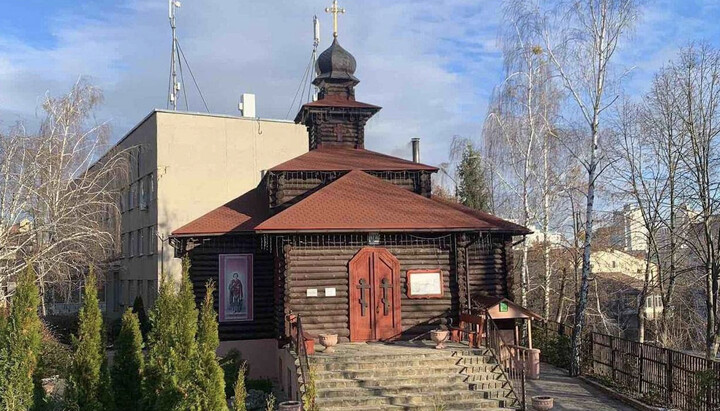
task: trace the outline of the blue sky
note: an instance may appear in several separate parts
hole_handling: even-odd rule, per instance
[[[348,13],[340,17],[340,42],[358,58],[358,99],[385,107],[367,126],[367,148],[409,157],[409,138],[422,137],[423,160],[434,165],[447,160],[448,146],[454,134],[478,139],[490,94],[503,77],[502,60],[497,39],[503,3],[495,0],[340,0]],[[79,76],[87,76],[105,91],[105,105],[97,117],[112,124],[115,136],[120,136],[155,107],[165,108],[170,45],[166,0],[55,0],[0,0],[0,120],[5,126],[21,119],[31,123],[37,118],[38,104],[45,93],[58,94],[66,91]],[[322,50],[331,40],[330,18],[323,11],[331,0],[253,0],[185,0],[178,14],[179,38],[212,112],[234,115],[241,92],[257,93],[258,115],[265,118],[285,118],[311,52],[313,13],[322,18]],[[639,96],[648,88],[654,72],[688,42],[706,40],[720,47],[720,1],[646,1],[632,36],[623,44],[617,62],[632,71],[623,84],[625,94]],[[203,110],[199,97],[188,87],[191,112]]]

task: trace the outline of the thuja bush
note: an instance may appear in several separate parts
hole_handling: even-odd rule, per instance
[[[245,383],[245,380],[247,369],[246,365],[243,364],[238,370],[237,375],[237,379],[234,386],[234,400],[233,402],[235,411],[247,411],[246,403],[247,395],[247,391]]]
[[[115,400],[115,407],[119,410],[143,410],[142,391],[142,384],[144,360],[142,351],[143,343],[139,319],[129,308],[122,317],[122,324],[115,346],[116,350],[111,371],[113,396]]]
[[[225,393],[225,383],[223,370],[220,366],[216,355],[216,351],[219,345],[218,326],[216,315],[213,305],[213,294],[215,290],[215,285],[211,280],[206,285],[206,294],[200,312],[197,339],[198,345],[196,375],[196,379],[199,392],[199,409],[210,411],[222,411],[227,410],[227,405]]]
[[[133,304],[132,311],[136,315],[138,319],[141,332],[143,339],[145,340],[150,329],[150,324],[148,316],[146,311],[144,305],[142,297],[139,294],[135,299]]]
[[[35,281],[36,275],[32,265],[28,263],[28,269],[18,277],[18,283],[15,293],[11,300],[10,316],[0,315],[0,361],[0,409],[8,411],[23,411],[31,409],[34,403],[34,384],[33,377],[36,370],[41,345],[42,331],[42,325],[38,315],[38,307],[40,300],[39,294]]]
[[[145,373],[144,395],[146,408],[162,410],[191,409],[197,393],[193,382],[196,365],[193,361],[197,358],[197,344],[196,337],[198,316],[191,284],[189,278],[189,264],[186,258],[183,262],[183,272],[179,292],[174,292],[174,285],[171,279],[163,277],[158,297],[150,316],[151,330],[148,336],[149,351]]]
[[[247,374],[249,367],[246,361],[242,360],[241,352],[234,348],[229,350],[226,354],[220,361],[220,365],[223,370],[225,378],[225,387],[226,397],[231,398],[234,394],[234,388],[237,382],[238,375],[240,374],[241,369],[244,369],[243,375]]]
[[[92,267],[86,278],[82,305],[79,315],[78,335],[73,338],[73,346],[74,352],[71,367],[67,398],[69,406],[78,410],[101,410],[112,406],[112,400],[110,394],[110,383],[103,339],[103,320],[99,305],[96,280]]]

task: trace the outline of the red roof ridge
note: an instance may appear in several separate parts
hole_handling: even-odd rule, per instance
[[[273,167],[268,171],[348,171],[352,170],[373,171],[394,171],[421,170],[435,172],[439,169],[436,167],[365,149],[340,146],[322,146]]]

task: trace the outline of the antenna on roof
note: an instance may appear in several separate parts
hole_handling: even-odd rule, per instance
[[[176,8],[182,7],[180,1],[176,0],[168,0],[169,8],[169,18],[172,36],[172,52],[171,56],[170,81],[170,87],[168,99],[168,105],[172,107],[173,110],[177,110],[177,100],[180,89],[180,84],[177,79],[177,73],[176,69],[177,63],[176,59],[178,51],[177,48],[176,25],[175,14]]]
[[[168,13],[172,36],[172,46],[170,76],[168,90],[168,97],[167,108],[172,108],[172,110],[177,110],[177,105],[181,90],[184,98],[186,110],[189,110],[188,100],[184,85],[183,62],[186,67],[190,75],[207,112],[209,112],[208,106],[201,91],[177,37],[176,32],[176,9],[181,7],[181,2],[178,0],[168,0]]]
[[[311,71],[315,66],[317,58],[317,50],[319,46],[320,42],[320,22],[316,14],[313,18],[314,32],[314,39],[312,56],[311,65]],[[317,87],[315,87],[315,92],[312,93],[312,101],[315,101],[317,98]]]
[[[305,102],[314,101],[317,97],[317,88],[312,83],[313,73],[317,58],[317,52],[320,42],[320,23],[316,14],[313,18],[313,47],[309,63],[305,70],[290,107],[286,116],[287,119],[295,106],[296,101],[298,101],[298,97],[300,97],[300,106]],[[307,89],[307,97],[304,95]],[[309,82],[309,85],[306,87]]]

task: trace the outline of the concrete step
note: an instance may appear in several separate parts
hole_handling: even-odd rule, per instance
[[[386,376],[363,379],[348,379],[344,378],[332,379],[328,379],[320,381],[316,381],[316,386],[320,389],[326,389],[350,387],[364,387],[368,388],[394,386],[421,385],[428,384],[428,376],[420,376],[413,375],[409,376],[396,376],[398,377]],[[469,384],[467,381],[467,376],[455,373],[449,373],[442,376],[442,381],[448,383],[461,384]],[[496,388],[489,386],[490,380],[486,381],[488,388]],[[478,385],[481,383],[473,383]]]
[[[446,411],[463,410],[503,411],[517,411],[517,409],[512,407],[506,408],[487,408],[483,406],[478,406],[473,402],[456,402],[448,406],[448,404],[437,406],[433,405],[429,406],[401,406],[391,405],[366,407],[362,406],[352,408],[353,411],[437,411],[442,410]],[[322,411],[346,411],[349,409],[343,406],[344,407],[324,407]]]
[[[379,353],[370,353],[359,355],[337,355],[331,354],[327,355],[319,354],[315,355],[310,358],[310,362],[318,364],[329,363],[346,363],[360,361],[391,361],[409,359],[437,359],[454,357],[454,352],[444,351],[439,351],[435,352],[423,352],[415,354],[409,353],[399,353],[395,354]]]
[[[461,369],[454,365],[447,365],[445,366],[424,367],[412,368],[399,368],[377,369],[356,370],[334,371],[318,371],[316,374],[316,381],[341,378],[350,379],[370,379],[388,377],[428,376],[454,374],[459,374]]]
[[[431,410],[435,407],[441,408],[444,404],[446,410],[465,409],[503,408],[510,404],[505,399],[485,399],[475,393],[468,391],[451,391],[446,392],[422,395],[418,394],[391,396],[363,395],[358,395],[342,397],[320,397],[316,400],[321,409],[333,407],[351,407],[354,409],[359,406],[370,407],[384,406],[388,405],[403,406],[430,407]],[[462,403],[462,409],[455,406]],[[466,408],[466,406],[471,406],[475,408]]]
[[[459,359],[450,357],[426,358],[405,357],[401,359],[381,361],[377,361],[364,359],[359,361],[312,363],[316,367],[318,371],[349,371],[372,370],[378,370],[402,368],[418,368],[442,366],[457,366]],[[476,366],[481,366],[481,363]]]

